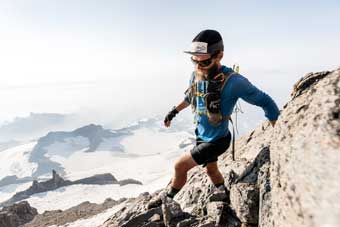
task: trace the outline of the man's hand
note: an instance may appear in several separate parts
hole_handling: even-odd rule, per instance
[[[274,127],[276,123],[276,120],[272,121],[270,121],[271,125]]]
[[[178,115],[178,110],[177,112],[176,107],[174,107],[166,116],[164,120],[164,125],[167,127],[171,126],[170,125],[171,120],[176,116],[177,113]]]

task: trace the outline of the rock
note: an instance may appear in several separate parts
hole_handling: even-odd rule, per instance
[[[109,173],[105,173],[103,174],[99,174],[86,178],[85,178],[78,180],[72,182],[71,184],[94,184],[101,185],[110,184],[114,184],[118,183],[117,179],[111,174]]]
[[[108,198],[103,202],[105,203],[99,204],[91,203],[87,201],[82,203],[78,205],[65,210],[64,211],[60,210],[45,211],[45,212],[41,214],[37,214],[32,221],[24,225],[24,227],[43,227],[49,225],[65,225],[80,219],[85,219],[100,213],[114,206],[126,201],[126,199],[121,199],[117,201],[112,199]]]
[[[161,220],[161,216],[160,215],[156,213],[156,214],[153,215],[148,221],[152,222],[156,222]]]
[[[154,195],[153,193],[151,198],[150,200],[147,204],[147,209],[149,209],[161,206],[162,202],[166,196],[166,189],[162,190],[160,190],[154,193]]]
[[[133,217],[126,222],[121,225],[121,227],[129,227],[142,226],[147,224],[150,222],[149,219],[156,214],[160,216],[162,213],[162,212],[159,206],[158,208],[155,208],[148,210],[145,211],[140,214]]]
[[[146,224],[141,227],[164,227],[164,224],[161,222],[150,222]]]
[[[231,205],[235,211],[237,216],[240,220],[242,222],[247,223],[251,223],[255,224],[258,222],[259,202],[259,191],[257,185],[253,184],[241,183],[240,183],[233,185],[230,192],[231,204]]]
[[[150,222],[148,221],[155,213],[162,216],[162,212],[161,207],[152,208],[148,210],[147,205],[152,197],[149,193],[142,193],[136,199],[131,199],[127,206],[126,206],[117,212],[110,218],[104,222],[103,226],[108,227],[135,226],[141,226],[145,225]]]
[[[208,201],[208,198],[212,195],[215,190],[215,186],[211,182],[204,170],[200,167],[196,167],[189,171],[188,178],[188,182],[175,197],[175,200],[179,203],[181,207],[184,211],[189,212],[195,211],[194,215],[204,215],[204,211],[203,209],[206,205]]]
[[[182,227],[193,226],[198,224],[198,220],[195,218],[191,217],[191,218],[186,219],[178,222],[176,226],[177,227]]]
[[[207,215],[209,218],[208,220],[212,221],[214,223],[218,226],[234,227],[238,227],[240,224],[240,222],[228,205],[227,203],[223,202],[211,202],[207,204]]]
[[[223,214],[224,208],[227,204],[223,202],[211,202],[207,204],[207,214],[211,220],[215,222],[217,224],[222,224]]]
[[[270,164],[269,162],[264,165],[261,168],[258,179],[259,191],[259,220],[258,222],[260,227],[272,226],[273,224],[271,218],[272,215],[271,210],[271,195],[270,174]]]
[[[129,184],[135,184],[142,185],[142,182],[141,182],[137,180],[132,179],[128,178],[130,179],[126,179],[118,181],[118,183],[121,187],[122,186]]]
[[[162,206],[163,217],[163,221],[166,227],[176,226],[177,223],[185,219],[187,219],[191,217],[188,213],[183,212],[179,204],[172,199],[167,197],[164,197],[162,201]]]
[[[216,227],[216,226],[214,222],[208,222],[210,223],[206,223],[198,225],[198,227]]]
[[[89,177],[80,179],[75,181],[64,180],[55,170],[52,170],[52,177],[50,180],[39,182],[36,180],[33,181],[32,186],[25,190],[17,193],[8,200],[1,203],[0,206],[7,206],[11,205],[16,202],[29,198],[31,195],[43,192],[54,190],[59,188],[76,184],[96,184],[100,185],[111,184],[119,184],[123,185],[132,183],[137,184],[141,184],[141,182],[132,179],[128,179],[124,180],[118,182],[118,181],[113,175],[109,173],[99,174]]]
[[[34,180],[31,187],[30,187],[26,190],[19,192],[18,192],[8,200],[5,201],[0,204],[2,206],[8,206],[14,204],[14,203],[28,198],[32,195],[38,193],[44,192],[56,189],[63,186],[70,185],[71,182],[63,179],[53,170],[52,173],[52,179],[43,182],[39,182],[36,180]]]
[[[216,190],[208,199],[209,202],[222,201],[228,203],[230,203],[229,192],[227,192],[224,190]]]
[[[291,94],[292,98],[294,98],[302,94],[306,89],[311,87],[314,84],[325,77],[331,72],[327,71],[323,71],[325,72],[311,73],[310,73],[305,76],[298,81],[294,86],[293,91]]]
[[[301,80],[309,80],[309,78],[316,78],[313,84],[302,93],[293,99],[282,113],[278,122],[275,133],[276,141],[270,146],[271,154],[270,178],[271,192],[271,212],[270,217],[273,227],[280,226],[339,226],[340,220],[339,210],[340,198],[340,170],[339,166],[340,160],[340,121],[339,117],[340,109],[340,69],[329,73],[317,73],[308,75]]]
[[[11,206],[5,207],[0,211],[0,226],[3,227],[17,227],[29,222],[38,214],[36,209],[30,206],[28,202],[27,201],[23,201],[23,202],[18,203]]]

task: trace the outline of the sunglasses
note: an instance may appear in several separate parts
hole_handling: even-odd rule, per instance
[[[198,65],[201,67],[206,67],[210,65],[212,61],[212,58],[206,59],[207,60],[200,61],[194,60],[191,56],[191,62],[192,60],[193,64]]]
[[[201,67],[205,67],[209,66],[212,62],[213,59],[217,57],[217,54],[215,54],[211,56],[211,58],[204,60],[200,61],[192,59],[194,58],[192,56],[191,58],[191,62],[192,60],[193,64],[198,65]]]

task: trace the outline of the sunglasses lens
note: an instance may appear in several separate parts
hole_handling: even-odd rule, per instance
[[[210,65],[211,63],[211,58],[210,58],[206,60],[200,61],[194,60],[192,57],[191,60],[194,64],[198,65],[197,64],[201,67],[206,67]]]
[[[202,68],[203,67],[209,66],[211,63],[211,59],[206,59],[208,60],[200,61],[199,64]]]

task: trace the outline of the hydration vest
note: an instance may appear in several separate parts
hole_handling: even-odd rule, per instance
[[[185,93],[188,94],[193,113],[195,113],[195,120],[197,124],[196,114],[202,115],[202,114],[206,115],[208,119],[210,124],[215,126],[219,125],[223,121],[228,119],[231,123],[233,128],[232,143],[232,159],[235,160],[234,154],[235,148],[235,132],[233,123],[232,119],[230,115],[223,116],[221,112],[221,97],[222,91],[227,82],[232,75],[237,73],[233,71],[226,73],[220,73],[210,80],[208,80],[208,84],[207,89],[204,90],[207,92],[201,93],[198,89],[195,73],[192,82],[190,86]],[[196,98],[201,97],[204,99],[205,111],[196,111],[198,99]]]

